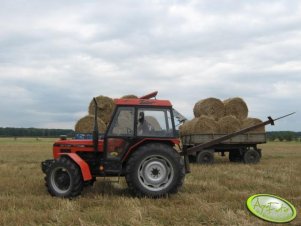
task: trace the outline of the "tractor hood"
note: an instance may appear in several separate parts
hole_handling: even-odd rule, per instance
[[[87,140],[89,139],[85,140],[60,140],[56,141],[53,145],[53,154],[54,158],[58,158],[61,154],[66,153],[86,152],[93,152],[94,150],[93,142],[91,139]],[[99,140],[98,145],[98,150],[99,152],[103,152],[103,140]]]

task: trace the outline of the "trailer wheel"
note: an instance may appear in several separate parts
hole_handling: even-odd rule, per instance
[[[59,159],[56,159],[47,172],[45,180],[46,180],[46,186],[49,192],[52,196],[65,197],[63,198],[75,197],[81,194],[84,184],[81,172],[77,164],[68,158],[64,157],[60,157]]]
[[[212,164],[214,161],[214,151],[212,150],[201,150],[203,151],[198,152],[196,156],[196,162],[202,164]]]
[[[132,155],[128,161],[126,165],[126,176],[125,176],[130,192],[139,197],[144,196],[155,198],[160,197],[172,193],[176,193],[183,183],[185,175],[185,171],[183,159],[171,146],[164,144],[157,143],[153,144],[148,144],[138,148]]]
[[[259,152],[253,149],[250,149],[248,150],[244,153],[243,158],[244,163],[249,164],[254,164],[259,162],[260,160],[260,154],[258,153]]]
[[[242,156],[239,151],[240,150],[235,151],[237,150],[231,150],[233,151],[229,151],[229,158],[230,162],[241,162],[242,160]]]

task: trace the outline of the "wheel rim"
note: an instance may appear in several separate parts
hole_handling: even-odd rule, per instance
[[[68,192],[71,188],[71,176],[67,169],[63,167],[58,167],[54,169],[51,174],[51,178],[50,178],[53,189],[58,193],[63,194]]]
[[[151,191],[160,191],[168,187],[173,180],[174,176],[174,170],[169,160],[161,156],[150,156],[144,159],[139,166],[138,171],[138,177],[140,182],[142,186]]]

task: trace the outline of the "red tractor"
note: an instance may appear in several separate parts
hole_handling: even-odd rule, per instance
[[[45,179],[47,188],[50,194],[54,196],[65,197],[74,197],[80,195],[85,185],[93,184],[96,177],[113,176],[125,176],[126,181],[131,192],[138,196],[158,197],[171,193],[176,193],[183,183],[185,172],[184,161],[175,147],[179,145],[180,141],[176,132],[174,118],[174,112],[179,116],[177,112],[173,110],[171,103],[167,100],[162,100],[150,99],[156,97],[157,91],[138,99],[115,99],[116,106],[110,122],[106,131],[100,138],[97,127],[97,117],[95,117],[95,127],[93,133],[93,140],[70,140],[62,139],[54,143],[53,148],[53,153],[54,159],[42,162],[42,170],[46,175]],[[155,129],[151,120],[156,122]],[[95,115],[97,115],[97,106],[95,108]]]
[[[269,124],[274,124],[274,121],[289,115],[286,115],[274,120],[269,116],[269,120],[254,126],[193,146],[187,146],[179,147],[180,141],[179,137],[175,128],[174,118],[177,118],[180,122],[186,119],[172,107],[170,101],[166,100],[150,99],[156,97],[157,92],[155,92],[137,99],[115,99],[116,106],[110,122],[104,135],[99,136],[97,125],[97,103],[95,99],[95,123],[92,140],[70,140],[62,139],[54,143],[53,148],[53,159],[42,162],[42,170],[46,175],[45,179],[47,188],[50,194],[54,196],[65,197],[74,197],[80,195],[85,185],[93,185],[96,177],[115,176],[125,176],[126,181],[130,190],[136,196],[159,197],[167,194],[176,193],[183,183],[184,179],[186,173],[190,172],[189,167],[188,155],[194,153],[200,153],[213,146],[238,135]]]

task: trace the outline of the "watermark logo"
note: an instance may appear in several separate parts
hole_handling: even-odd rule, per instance
[[[262,219],[271,222],[280,223],[284,223],[292,221],[296,216],[296,209],[291,203],[284,199],[273,195],[265,194],[258,194],[252,196],[248,198],[247,202],[247,206],[248,208],[253,214]]]

